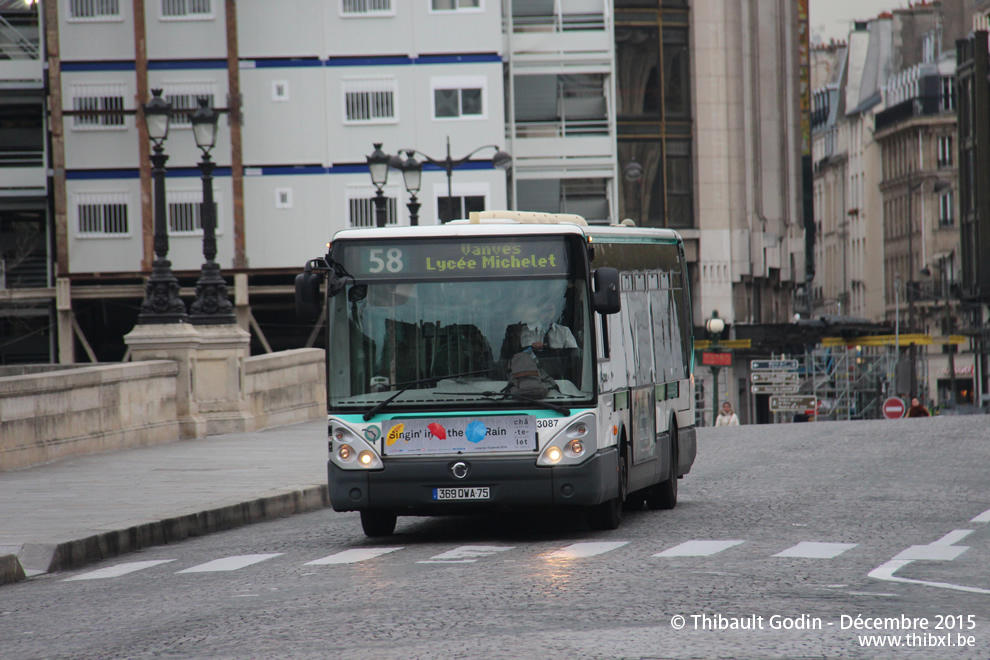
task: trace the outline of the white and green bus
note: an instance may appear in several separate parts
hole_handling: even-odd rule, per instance
[[[588,226],[580,216],[487,210],[468,219],[437,226],[340,230],[334,237],[325,258],[310,261],[295,283],[300,318],[315,319],[325,304],[329,451],[328,472],[330,500],[335,511],[360,511],[364,532],[370,536],[391,535],[399,515],[439,515],[534,507],[584,509],[594,529],[616,529],[624,507],[674,508],[678,479],[689,472],[696,456],[691,305],[683,243],[676,231],[615,226]]]

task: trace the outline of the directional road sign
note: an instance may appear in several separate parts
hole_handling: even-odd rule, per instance
[[[751,381],[755,384],[773,384],[777,383],[784,384],[798,384],[800,381],[800,375],[796,372],[789,372],[771,371],[769,372],[755,372],[751,374]]]
[[[774,412],[802,412],[808,410],[816,410],[816,396],[812,395],[779,395],[775,396],[771,396],[769,404],[770,410]]]
[[[781,359],[777,360],[751,360],[751,369],[754,371],[769,371],[776,370],[785,371],[798,369],[798,361],[795,359]]]
[[[796,394],[799,390],[799,384],[786,384],[778,383],[776,384],[757,384],[751,386],[751,392],[754,394]]]

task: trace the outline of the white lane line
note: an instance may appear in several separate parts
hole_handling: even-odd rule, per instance
[[[653,555],[655,557],[707,556],[710,556],[732,547],[743,543],[743,540],[728,540],[724,541],[702,540],[693,540],[678,545],[661,552]]]
[[[857,546],[859,544],[851,543],[804,542],[800,543],[774,555],[774,557],[804,558],[827,559],[834,558]]]
[[[582,543],[577,543],[567,546],[548,555],[549,558],[555,558],[573,559],[590,557],[600,555],[628,544],[630,542],[584,542]]]
[[[308,562],[303,565],[325,565],[355,563],[374,558],[385,554],[403,549],[403,547],[384,547],[380,548],[356,548],[347,550],[316,560]]]
[[[284,554],[285,553],[272,553],[270,554],[253,554],[237,556],[233,556],[215,560],[177,572],[177,574],[184,573],[216,572],[231,571],[237,570]]]
[[[972,519],[970,522],[975,523],[990,523],[990,509],[987,510]]]
[[[887,562],[869,573],[868,577],[881,580],[895,582],[906,583],[973,593],[990,594],[990,590],[941,582],[935,582],[904,578],[893,576],[895,572],[911,562],[911,560],[897,560],[895,559]]]
[[[133,562],[115,565],[68,578],[61,581],[70,581],[114,578],[158,565],[175,561],[174,559],[168,559],[166,560],[154,560]]]
[[[481,558],[490,556],[496,553],[511,550],[516,546],[461,546],[452,550],[431,557],[430,560],[423,560],[416,563],[472,563]]]

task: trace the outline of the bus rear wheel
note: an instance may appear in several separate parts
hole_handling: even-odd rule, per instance
[[[366,536],[371,537],[380,537],[393,535],[398,517],[395,513],[384,511],[376,511],[362,510],[360,513],[362,528]]]

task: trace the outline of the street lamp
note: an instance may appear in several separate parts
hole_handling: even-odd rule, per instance
[[[410,200],[407,205],[410,213],[410,226],[418,226],[418,212],[421,206],[417,199],[417,195],[421,186],[422,164],[414,158],[415,152],[406,150],[407,158],[403,161],[399,155],[395,157],[398,162],[398,168],[402,172],[405,187],[410,196]]]
[[[938,271],[941,283],[942,299],[944,306],[944,327],[943,331],[946,336],[951,336],[951,316],[948,278],[944,264],[940,263],[932,266]],[[955,357],[956,347],[954,343],[945,344],[948,355],[950,387],[949,409],[954,408],[956,403],[956,388]],[[932,269],[927,265],[921,269],[921,274],[927,277],[932,276]]]
[[[712,315],[705,323],[705,328],[711,337],[711,348],[718,350],[719,344],[719,338],[725,327],[725,323],[719,316],[717,310],[713,310]],[[709,365],[713,375],[713,411],[712,425],[714,426],[718,413],[718,381],[720,366],[716,365]]]
[[[383,143],[373,143],[374,149],[373,153],[366,157],[372,182],[376,189],[376,196],[374,200],[376,212],[376,227],[385,227],[387,222],[386,209],[386,200],[383,189],[387,182],[390,159],[381,149]]]
[[[420,151],[412,149],[403,149],[410,158],[415,154],[419,155],[427,162],[445,171],[447,179],[447,189],[446,214],[440,213],[441,223],[454,219],[452,187],[452,176],[453,170],[469,161],[472,156],[485,149],[495,149],[491,162],[497,169],[510,169],[512,164],[512,157],[509,153],[502,151],[498,145],[486,145],[479,147],[460,159],[452,159],[450,149],[450,140],[448,135],[446,143],[446,157],[441,160],[435,159]]]
[[[215,145],[219,113],[209,106],[208,99],[200,97],[198,101],[199,107],[191,117],[192,128],[197,147],[202,151],[202,159],[198,166],[202,176],[203,188],[201,210],[201,223],[203,231],[203,252],[205,260],[196,287],[195,299],[190,307],[190,321],[199,325],[210,325],[231,324],[236,322],[232,304],[227,296],[226,283],[220,273],[220,268],[215,259],[217,253],[216,234],[216,217],[213,190],[213,172],[216,164],[211,160],[210,152]]]
[[[154,187],[154,248],[155,258],[152,265],[152,272],[146,284],[145,297],[141,305],[138,320],[138,324],[154,324],[183,322],[187,320],[186,308],[179,296],[179,284],[171,269],[171,263],[167,259],[169,247],[166,220],[165,181],[165,164],[169,158],[164,153],[163,144],[168,134],[171,104],[161,97],[162,89],[152,89],[152,100],[142,106],[148,134],[153,143],[153,153],[150,157]]]

